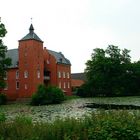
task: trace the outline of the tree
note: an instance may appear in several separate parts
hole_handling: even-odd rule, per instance
[[[4,76],[5,78],[7,68],[11,65],[11,59],[10,58],[6,58],[7,46],[5,46],[2,40],[3,36],[4,38],[7,32],[5,28],[5,26],[0,20],[0,89],[4,88],[5,86],[6,85],[4,81]]]
[[[131,58],[129,54],[130,51],[126,49],[121,50],[121,49],[118,48],[118,46],[110,45],[105,50],[103,49],[97,48],[93,50],[93,52],[91,56],[91,60],[88,60],[86,64],[86,68],[85,71],[87,75],[87,79],[88,79],[86,84],[90,89],[91,93],[89,93],[90,95],[95,96],[120,96],[127,95],[130,88],[128,88],[130,84],[131,90],[132,91],[133,89],[131,84],[136,85],[136,83],[134,79],[132,84],[132,78],[133,80],[135,76],[136,77],[139,79],[140,77],[136,76],[135,72],[134,71],[137,69],[133,67],[135,66],[132,66],[133,63],[131,63]],[[133,76],[132,75],[131,69],[133,69]]]
[[[64,101],[65,97],[64,99],[64,94],[62,90],[57,87],[53,86],[49,86],[47,87],[44,85],[39,85],[36,93],[32,95],[31,105],[40,105],[53,104],[62,103],[60,102]]]

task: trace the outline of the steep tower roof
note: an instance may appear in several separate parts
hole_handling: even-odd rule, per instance
[[[36,34],[34,31],[34,28],[32,24],[31,24],[29,29],[29,33],[19,41],[30,40],[32,39],[35,40],[42,42],[43,42]]]

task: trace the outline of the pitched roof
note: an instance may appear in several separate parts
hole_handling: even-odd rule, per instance
[[[36,35],[38,34],[34,33],[34,28],[32,24],[31,24],[29,29],[29,33],[19,41],[30,40],[32,39],[35,40],[42,42],[44,42]]]
[[[12,50],[8,50],[6,54],[6,57],[8,57],[12,59],[12,65],[8,68],[14,68],[18,67],[19,56],[18,52],[19,54],[18,49],[10,49]],[[71,65],[70,61],[66,58],[64,56],[62,53],[60,53],[50,50],[48,50],[50,54],[54,56],[58,64],[59,63],[69,65]]]
[[[62,64],[71,65],[70,61],[66,58],[65,57],[61,52],[57,52],[50,50],[48,50],[49,54],[53,55],[55,58],[57,62],[57,63]]]
[[[84,73],[72,73],[71,75],[71,79],[83,80],[86,81],[86,74]]]
[[[18,49],[10,49],[12,50],[8,50],[6,54],[6,57],[11,58],[12,62],[12,65],[8,68],[14,68],[18,67],[18,58],[19,60],[18,55]]]

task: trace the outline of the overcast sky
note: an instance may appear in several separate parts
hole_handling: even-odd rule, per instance
[[[109,44],[118,45],[121,49],[126,48],[131,50],[131,56],[133,61],[138,61],[140,57],[140,0],[0,0],[0,16],[2,19],[2,21],[5,25],[8,32],[4,40],[5,45],[10,49],[18,48],[18,40],[25,36],[29,31],[29,27],[31,23],[31,18],[33,18],[32,22],[35,29],[35,33],[44,41],[44,46],[51,50],[61,52],[71,61],[72,67],[72,72],[83,72],[85,68],[85,64],[87,60],[89,60],[93,49],[98,47],[101,48],[106,48]]]

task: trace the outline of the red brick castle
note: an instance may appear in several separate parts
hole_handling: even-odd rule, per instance
[[[12,64],[10,68],[8,70],[6,75],[5,80],[7,84],[6,88],[3,91],[7,96],[9,100],[14,100],[23,98],[27,98],[31,97],[33,93],[37,90],[37,86],[40,84],[45,84],[46,86],[50,85],[57,86],[62,89],[65,93],[67,95],[71,95],[71,66],[70,62],[61,52],[57,52],[50,50],[46,49],[46,47],[43,48],[43,42],[37,35],[34,31],[33,25],[31,24],[29,29],[29,33],[19,41],[19,45],[18,49],[13,49],[8,51],[6,55],[12,59]]]

